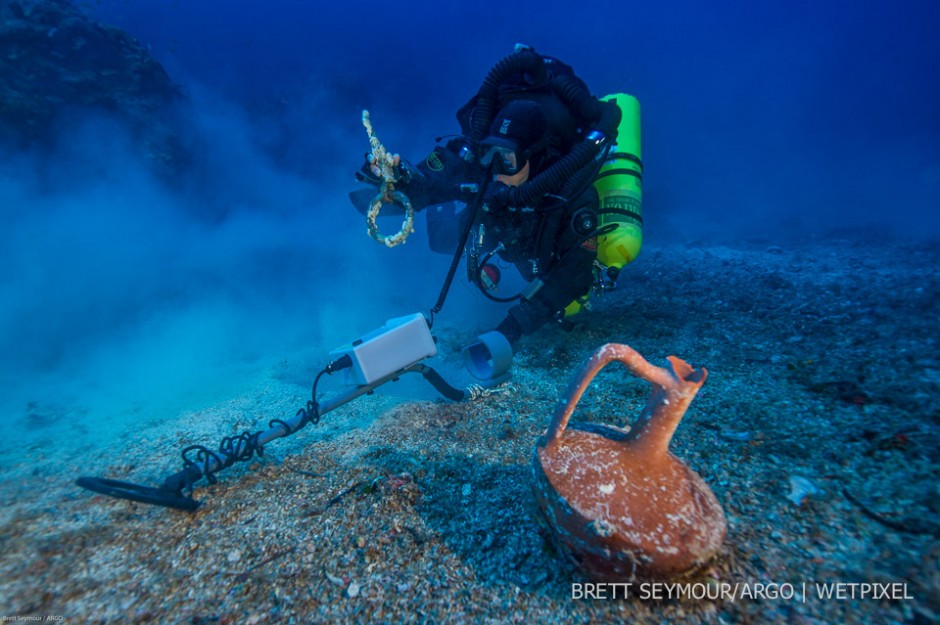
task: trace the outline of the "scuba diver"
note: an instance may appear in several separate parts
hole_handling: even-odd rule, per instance
[[[477,94],[456,113],[462,134],[439,145],[416,166],[394,155],[395,191],[406,194],[415,210],[457,201],[467,208],[429,212],[429,234],[446,231],[439,222],[449,219],[451,251],[457,245],[451,275],[461,255],[466,255],[468,276],[490,300],[514,303],[496,330],[512,347],[524,336],[579,309],[599,280],[616,280],[616,272],[630,259],[604,266],[598,265],[598,238],[611,233],[618,225],[606,226],[595,182],[612,149],[623,114],[616,98],[596,99],[566,63],[518,45],[515,52],[493,67]],[[529,285],[513,297],[497,297],[492,293],[500,273],[490,260],[495,256],[514,265]],[[356,178],[373,185],[382,184],[378,165],[370,154]],[[639,193],[633,211],[621,202],[609,212],[632,215],[631,219],[639,226]],[[349,195],[362,212],[375,189]],[[638,154],[633,165],[638,185],[640,167]],[[625,221],[625,216],[607,218],[607,222]],[[432,249],[441,250],[441,242],[430,241]]]

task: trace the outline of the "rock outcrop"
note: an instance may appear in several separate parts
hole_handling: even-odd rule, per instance
[[[173,106],[183,98],[182,92],[142,44],[122,30],[95,22],[67,0],[5,0],[0,5],[0,141],[18,146],[50,144],[72,114],[83,111],[103,111],[123,121],[138,141],[142,142],[148,156],[166,165],[175,158],[176,147],[172,128]]]

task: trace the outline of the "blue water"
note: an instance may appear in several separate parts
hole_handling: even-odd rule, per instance
[[[0,163],[0,195],[4,224],[0,238],[0,342],[4,432],[61,427],[78,419],[115,432],[131,431],[142,410],[150,419],[217,402],[247,390],[289,358],[300,379],[318,370],[326,351],[397,316],[427,309],[435,300],[448,260],[428,253],[420,232],[406,247],[388,251],[367,238],[363,221],[344,198],[368,145],[359,120],[362,108],[370,109],[380,138],[392,149],[417,160],[433,145],[434,137],[458,131],[453,112],[475,92],[489,68],[521,41],[569,63],[597,95],[622,91],[637,95],[643,107],[644,201],[647,245],[676,240],[734,242],[752,240],[791,246],[844,229],[884,237],[940,238],[940,47],[940,4],[932,0],[862,1],[803,0],[766,7],[754,2],[376,2],[99,0],[84,7],[99,21],[124,29],[140,40],[189,96],[192,124],[208,140],[201,155],[211,176],[169,184],[152,174],[118,124],[97,116],[71,127],[53,154],[7,153]],[[458,286],[441,319],[473,333],[488,330],[504,311]]]
[[[520,41],[569,62],[598,95],[627,90],[642,101],[646,200],[651,219],[678,221],[687,218],[736,237],[741,227],[775,235],[778,227],[800,225],[812,232],[835,226],[885,226],[908,234],[940,230],[940,202],[940,82],[933,77],[940,60],[940,6],[929,0],[902,0],[895,4],[864,0],[851,7],[832,0],[803,0],[778,6],[734,0],[711,2],[505,2],[331,3],[278,0],[268,3],[193,1],[102,0],[96,10],[103,20],[122,26],[146,42],[175,78],[196,83],[235,103],[290,95],[297,107],[288,109],[292,129],[319,150],[305,157],[356,167],[361,149],[336,148],[358,132],[358,108],[373,108],[389,144],[415,159],[425,153],[432,137],[454,131],[453,111],[475,91],[489,67]],[[326,146],[325,132],[343,132]]]

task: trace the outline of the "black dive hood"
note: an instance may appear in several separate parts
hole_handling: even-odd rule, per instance
[[[516,52],[500,61],[491,69],[478,92],[470,120],[469,137],[474,146],[485,137],[491,123],[499,109],[500,86],[515,75],[524,75],[534,87],[548,86],[578,118],[590,121],[592,125],[583,138],[567,155],[544,171],[521,185],[508,189],[508,205],[517,206],[531,205],[540,197],[557,189],[596,158],[604,148],[607,142],[615,137],[621,118],[621,111],[615,103],[598,100],[587,89],[581,81],[569,75],[550,75],[547,65],[552,61],[528,48]]]

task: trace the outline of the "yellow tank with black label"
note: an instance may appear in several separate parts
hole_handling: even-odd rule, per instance
[[[607,268],[610,276],[615,277],[624,266],[636,258],[642,246],[642,163],[639,101],[633,96],[619,93],[607,96],[602,100],[615,102],[621,110],[622,116],[615,143],[612,147],[594,182],[599,198],[599,227],[616,226],[610,233],[598,237],[597,258]],[[575,316],[588,304],[590,292],[565,307],[565,317]]]
[[[599,223],[601,227],[616,224],[616,229],[598,238],[598,260],[607,267],[618,271],[636,258],[642,245],[642,172],[640,118],[640,108],[638,100],[631,95],[620,93],[607,96],[603,100],[616,102],[622,113],[617,138],[599,172],[594,184],[600,199]]]

